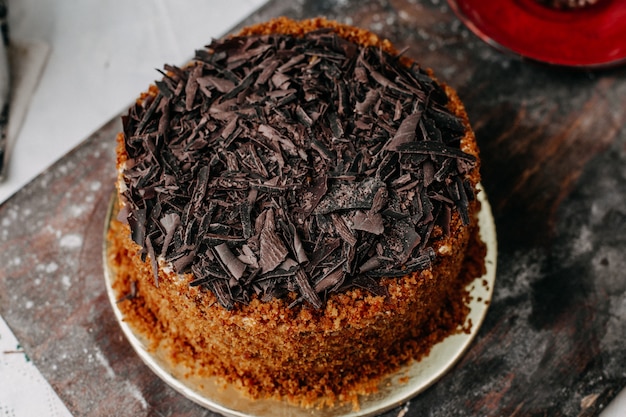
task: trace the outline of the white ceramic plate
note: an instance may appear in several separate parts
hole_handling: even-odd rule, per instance
[[[187,368],[173,366],[165,360],[164,352],[148,351],[143,339],[125,322],[116,302],[117,297],[112,288],[112,272],[107,261],[107,242],[105,238],[104,256],[105,276],[108,295],[117,319],[125,335],[139,356],[149,368],[170,386],[189,399],[211,410],[226,416],[245,417],[308,416],[331,417],[357,417],[377,415],[395,407],[410,399],[430,386],[450,370],[465,352],[476,335],[486,314],[494,287],[497,255],[497,245],[495,227],[490,205],[483,189],[477,196],[483,205],[479,214],[479,221],[481,237],[487,246],[486,265],[486,274],[474,280],[469,286],[471,296],[470,311],[467,320],[471,320],[472,324],[470,334],[463,333],[450,336],[433,347],[429,355],[418,362],[414,362],[405,366],[395,373],[390,375],[381,383],[379,392],[360,398],[360,410],[354,411],[350,405],[321,409],[304,409],[285,402],[273,400],[253,400],[245,397],[231,387],[220,388],[213,378],[186,377]],[[113,211],[112,203],[105,223],[105,237]]]

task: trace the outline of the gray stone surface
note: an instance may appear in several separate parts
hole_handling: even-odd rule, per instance
[[[469,33],[453,15],[444,1],[407,1],[277,0],[269,3],[243,23],[248,24],[284,14],[297,18],[323,15],[375,31],[389,39],[425,66],[432,67],[440,78],[456,88],[465,103],[481,147],[483,183],[493,207],[499,242],[498,272],[492,305],[478,336],[460,363],[429,390],[385,416],[477,416],[490,415],[549,416],[595,416],[626,384],[626,216],[626,71],[622,68],[595,72],[575,71],[541,65],[496,52]],[[114,120],[0,206],[0,312],[39,368],[75,415],[214,415],[173,392],[142,364],[123,337],[106,298],[101,261],[104,219],[114,180],[114,138],[120,123]]]

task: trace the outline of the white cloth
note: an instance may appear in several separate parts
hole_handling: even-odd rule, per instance
[[[32,416],[65,417],[71,417],[71,414],[48,383],[23,351],[21,346],[8,327],[4,320],[0,316],[0,416],[7,416],[23,417]]]

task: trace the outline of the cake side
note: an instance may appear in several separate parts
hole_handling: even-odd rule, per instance
[[[194,276],[180,276],[162,268],[159,287],[155,287],[150,262],[141,262],[140,249],[128,236],[128,226],[114,220],[108,237],[111,250],[108,261],[115,272],[114,289],[122,301],[118,305],[128,323],[152,343],[152,349],[166,349],[174,363],[183,364],[198,375],[215,376],[242,389],[243,393],[258,398],[286,399],[304,406],[350,402],[357,404],[359,395],[375,392],[382,378],[412,360],[418,360],[429,352],[432,346],[451,334],[471,329],[463,326],[468,310],[466,285],[483,272],[484,247],[477,237],[477,227],[469,229],[472,240],[464,245],[469,250],[460,256],[464,262],[454,263],[458,255],[432,270],[397,279],[384,280],[389,297],[375,296],[362,289],[356,289],[330,297],[323,311],[302,307],[289,309],[287,301],[275,299],[266,303],[254,298],[250,304],[229,311],[220,306],[214,294],[201,288],[188,286]]]
[[[480,273],[484,250],[477,237],[476,214],[479,204],[475,199],[467,202],[467,220],[454,210],[444,228],[437,223],[428,234],[435,256],[429,267],[395,278],[380,278],[375,292],[358,286],[330,294],[318,308],[298,301],[301,297],[292,291],[284,297],[261,301],[259,297],[253,295],[247,303],[238,303],[226,309],[215,294],[203,286],[191,286],[197,278],[191,273],[179,274],[163,259],[149,254],[130,238],[133,234],[128,225],[113,221],[109,235],[111,264],[117,272],[114,287],[122,300],[119,305],[128,322],[149,338],[155,344],[170,350],[173,361],[186,364],[197,372],[220,377],[241,387],[252,396],[287,398],[306,405],[321,401],[355,401],[357,395],[373,391],[383,376],[409,360],[418,359],[429,351],[432,345],[451,333],[464,330],[462,326],[467,313],[465,285]],[[391,44],[366,31],[320,19],[298,22],[278,20],[243,30],[242,36],[260,36],[279,33],[297,36],[321,29],[331,29],[344,38],[368,46],[374,45],[389,53],[396,53]],[[475,158],[465,177],[474,191],[479,180],[479,163],[477,146],[464,109],[454,90],[440,83],[448,98],[447,108],[462,121],[465,130],[458,149]],[[128,155],[124,134],[118,137],[118,188],[121,198],[122,217],[126,217],[124,171],[135,162]],[[160,94],[158,87],[153,87],[137,101],[141,106]],[[407,58],[401,58],[405,66],[412,64]]]

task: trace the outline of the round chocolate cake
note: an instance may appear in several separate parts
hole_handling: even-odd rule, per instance
[[[322,19],[295,22],[282,17],[212,42],[185,67],[165,66],[162,79],[141,96],[123,119],[123,132],[118,135],[118,220],[111,222],[109,261],[115,272],[114,286],[126,321],[156,346],[169,352],[172,362],[186,365],[194,373],[216,376],[253,396],[285,398],[303,405],[355,401],[358,395],[373,392],[382,377],[408,361],[420,359],[436,343],[452,333],[467,330],[466,284],[483,273],[484,245],[478,240],[476,187],[479,180],[478,150],[464,110],[455,92],[409,58],[399,56],[390,43],[369,32]]]

